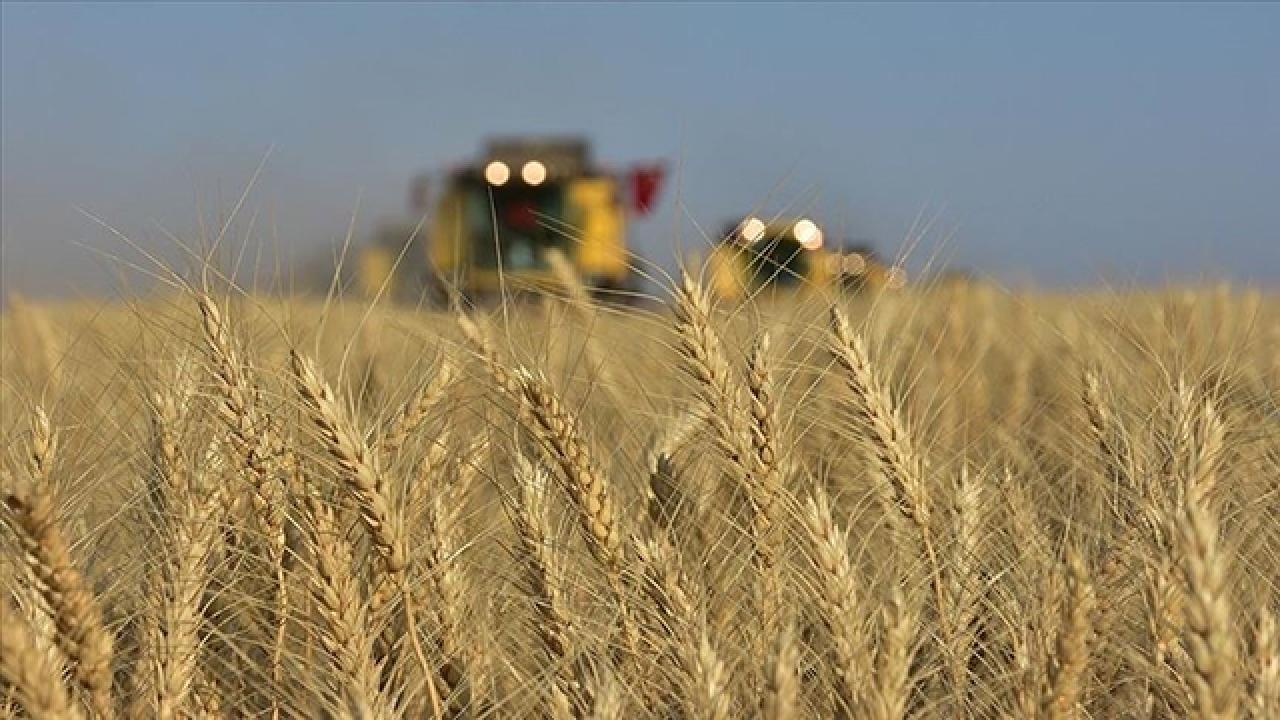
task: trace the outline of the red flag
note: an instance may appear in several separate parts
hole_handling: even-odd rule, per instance
[[[636,166],[630,170],[628,179],[632,210],[638,215],[647,215],[655,206],[665,178],[666,168],[661,162],[647,165]]]

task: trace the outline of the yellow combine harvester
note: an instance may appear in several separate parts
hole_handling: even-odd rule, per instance
[[[710,257],[709,266],[714,292],[723,299],[735,300],[764,293],[790,289],[838,288],[855,292],[883,289],[900,289],[906,285],[906,275],[902,268],[884,265],[868,246],[831,247],[824,230],[809,218],[778,218],[766,220],[756,216],[749,216],[740,222],[730,225]]]
[[[619,178],[594,165],[586,141],[579,139],[526,140],[493,140],[478,163],[462,166],[449,173],[434,203],[419,203],[427,215],[426,250],[430,276],[427,286],[443,284],[469,297],[482,298],[506,290],[553,286],[558,282],[547,260],[548,250],[560,250],[587,286],[602,291],[626,290],[631,282],[627,242],[628,204],[641,214],[649,209],[661,179],[661,167],[638,168]],[[388,243],[375,243],[361,258],[361,282],[366,291],[376,291],[390,280],[393,252]]]

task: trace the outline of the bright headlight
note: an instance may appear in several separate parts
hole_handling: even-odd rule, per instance
[[[766,231],[766,225],[763,221],[756,217],[750,217],[742,224],[740,232],[743,240],[749,243],[753,243],[759,241],[764,235]]]
[[[487,182],[494,186],[503,186],[510,178],[511,173],[509,167],[504,163],[500,161],[494,161],[489,163],[484,170],[484,176]]]
[[[823,243],[823,233],[813,221],[806,218],[798,221],[794,224],[792,231],[797,242],[804,248],[810,250],[815,250],[821,247]]]
[[[544,182],[547,176],[547,169],[545,165],[539,161],[533,160],[525,163],[521,170],[521,176],[525,183],[532,186],[537,186]]]

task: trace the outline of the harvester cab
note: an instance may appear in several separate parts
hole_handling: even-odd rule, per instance
[[[822,227],[812,219],[803,217],[765,219],[751,215],[728,226],[710,258],[712,284],[716,294],[725,299],[734,300],[770,292],[819,288],[837,288],[854,292],[883,288],[896,289],[905,285],[906,277],[900,268],[885,266],[867,245],[834,246]]]

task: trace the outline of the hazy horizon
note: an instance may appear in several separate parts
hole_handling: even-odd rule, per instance
[[[357,243],[379,222],[407,219],[407,185],[414,176],[473,158],[490,135],[584,134],[601,160],[617,168],[663,158],[674,171],[654,217],[634,223],[634,249],[649,260],[670,267],[675,247],[698,248],[727,220],[753,210],[772,214],[799,207],[843,236],[869,239],[891,257],[913,242],[913,228],[929,227],[908,262],[915,268],[935,257],[1005,282],[1063,286],[1211,277],[1276,287],[1280,279],[1280,7],[1257,5],[604,6],[600,5],[5,5],[2,12],[0,211],[3,289],[36,296],[98,295],[117,287],[116,268],[143,256],[92,220],[97,217],[170,264],[182,261],[169,234],[195,245],[206,223],[230,212],[258,164],[271,153],[228,243],[249,242],[248,253],[302,261],[341,241],[354,214]]]

